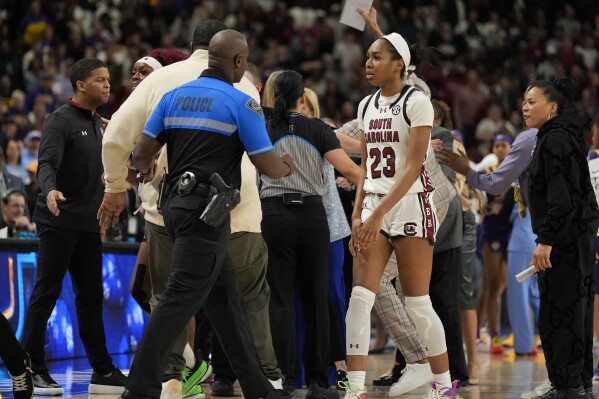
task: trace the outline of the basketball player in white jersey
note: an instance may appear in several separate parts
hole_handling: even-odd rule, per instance
[[[433,245],[437,228],[437,220],[432,198],[433,187],[428,177],[424,163],[429,146],[434,113],[429,98],[419,91],[405,84],[406,66],[410,65],[411,54],[407,42],[398,33],[391,33],[376,40],[367,51],[366,77],[370,84],[380,88],[375,94],[364,99],[357,110],[361,136],[362,155],[361,178],[358,185],[352,220],[352,237],[350,248],[354,257],[354,285],[346,317],[348,378],[345,399],[366,399],[365,374],[370,336],[370,315],[381,276],[389,258],[395,251],[400,281],[404,292],[406,309],[413,321],[426,348],[434,378],[429,398],[459,399],[459,395],[450,377],[443,325],[434,310],[428,294],[432,265]]]

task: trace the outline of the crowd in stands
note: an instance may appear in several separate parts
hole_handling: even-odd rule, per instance
[[[156,49],[174,49],[184,59],[189,52],[189,39],[198,23],[209,18],[220,21],[244,35],[250,47],[249,60],[259,75],[253,85],[260,88],[275,76],[273,72],[284,70],[299,83],[288,88],[294,96],[284,108],[275,104],[274,111],[303,112],[297,104],[303,104],[305,91],[315,94],[314,105],[320,104],[320,117],[347,135],[364,121],[368,104],[353,129],[348,127],[357,116],[358,103],[374,90],[363,73],[366,52],[373,39],[371,32],[359,32],[339,23],[342,4],[333,1],[220,0],[59,0],[50,2],[6,0],[0,4],[0,150],[0,197],[2,201],[2,220],[0,224],[0,238],[15,237],[30,238],[36,227],[30,220],[39,190],[36,177],[40,140],[48,131],[48,123],[43,129],[44,119],[74,95],[69,77],[75,60],[97,58],[106,64],[111,80],[110,101],[96,109],[109,125],[105,139],[110,137],[111,129],[139,91],[129,98],[139,81],[136,63]],[[523,96],[532,83],[540,79],[572,77],[581,89],[577,94],[573,106],[576,114],[596,118],[593,125],[597,136],[599,108],[599,3],[595,0],[574,0],[566,3],[555,0],[510,0],[495,2],[488,0],[409,0],[405,1],[375,0],[373,6],[378,12],[378,24],[381,32],[399,32],[407,41],[427,48],[426,62],[416,66],[417,75],[425,82],[431,98],[438,103],[444,116],[435,114],[435,121],[451,116],[441,127],[447,139],[447,152],[456,154],[463,144],[474,169],[483,170],[489,175],[496,171],[507,156],[517,157],[527,133],[523,118]],[[523,251],[523,261],[510,270],[509,258],[515,259],[509,246],[510,233],[514,236],[517,217],[524,219],[519,206],[519,185],[504,193],[494,195],[466,190],[465,184],[478,188],[466,177],[470,171],[469,165],[459,179],[450,170],[443,171],[468,202],[467,206],[456,197],[453,205],[462,219],[455,219],[456,226],[465,224],[463,213],[471,213],[471,244],[476,242],[475,212],[482,229],[477,238],[484,272],[480,283],[475,281],[474,273],[459,282],[461,290],[467,284],[467,292],[458,296],[457,281],[452,281],[456,307],[466,296],[470,301],[460,309],[478,315],[467,322],[456,318],[457,312],[447,311],[437,317],[432,307],[439,290],[432,285],[430,298],[427,290],[406,295],[406,311],[425,307],[455,336],[436,348],[431,358],[443,355],[452,342],[462,351],[462,331],[449,326],[451,322],[469,324],[465,331],[468,362],[466,366],[466,354],[449,354],[449,360],[430,365],[436,376],[443,376],[445,389],[457,395],[456,388],[479,382],[479,363],[471,353],[480,343],[493,354],[501,354],[505,351],[502,339],[504,323],[498,323],[500,310],[497,304],[506,286],[506,258],[509,274],[521,270],[532,251]],[[134,211],[141,206],[135,185],[127,186],[127,210],[115,229],[107,233],[108,239],[138,241],[144,237],[143,216]],[[347,391],[351,397],[354,382],[361,395],[366,393],[364,386],[365,371],[355,366],[365,350],[362,344],[362,351],[348,352],[348,372],[337,364],[337,377],[342,383],[347,376]],[[266,223],[262,223],[262,231],[269,246],[269,260],[275,259],[271,238],[288,238],[268,226],[268,211],[264,211],[264,203],[271,201],[279,207],[297,204],[286,199],[290,187],[284,187],[272,195],[261,195]],[[438,271],[443,258],[439,253],[453,251],[442,256],[463,256],[463,234],[452,228],[449,235],[460,240],[434,254],[427,241],[422,241]],[[380,278],[360,282],[358,272],[353,282],[365,290],[353,290],[352,295],[372,306]],[[516,356],[537,356],[538,349],[532,324],[524,348],[517,348],[520,333],[514,331]],[[325,237],[322,217],[316,230],[323,234],[322,246],[338,241],[339,252],[348,246],[343,237]],[[319,190],[321,172],[309,158],[302,164],[312,171]],[[520,300],[521,320],[530,321],[529,304]],[[272,292],[276,293],[275,269],[269,265],[268,279]],[[307,327],[308,341],[316,336],[326,344],[329,333],[319,334]],[[323,321],[316,324],[324,326],[331,310],[318,305]],[[350,306],[349,319],[357,320],[365,313]],[[279,367],[293,369],[293,358],[286,362],[279,357]],[[322,384],[327,385],[324,367],[328,359],[320,360]],[[352,192],[355,188],[355,179],[348,177],[346,192]],[[344,188],[338,180],[333,180],[332,166],[329,187]],[[414,237],[413,223],[407,223],[403,233]],[[314,196],[320,210],[321,195],[302,193],[299,198]],[[351,269],[352,257],[344,253],[346,272]],[[363,264],[381,263],[378,271],[383,271],[383,261],[374,257]],[[293,390],[292,383],[301,386],[302,382],[290,379],[283,387]],[[480,334],[486,321],[489,342]],[[382,377],[392,377],[401,361],[397,358],[391,374]],[[274,336],[272,345],[287,348],[278,341],[280,337]],[[268,192],[268,181],[262,177],[262,190]],[[137,177],[154,175],[151,167]],[[429,104],[423,94],[413,89],[421,97],[420,104]],[[272,98],[283,95],[279,84]],[[405,65],[411,73],[409,58],[402,56]],[[172,59],[157,64],[162,67],[176,61]],[[342,150],[336,144],[324,152]],[[279,126],[270,126],[271,139]],[[474,291],[479,291],[478,304],[474,304]],[[109,170],[105,162],[106,181],[109,186]],[[527,242],[534,247],[532,229]],[[341,291],[351,288],[340,280]],[[439,157],[442,164],[447,165],[447,155]],[[386,338],[383,334],[381,348],[372,348],[383,351]],[[348,164],[357,169],[353,162],[343,153]],[[393,107],[390,111],[368,111],[398,114]],[[380,199],[390,192],[372,194]],[[444,244],[437,236],[436,250]],[[412,256],[404,259],[403,264],[412,263]],[[456,367],[451,361],[457,359],[463,362]],[[459,265],[448,257],[447,265]],[[411,125],[406,118],[406,137]],[[434,274],[432,280],[439,283],[442,279]],[[514,307],[508,304],[508,312],[515,314]],[[531,160],[522,158],[523,168]],[[421,193],[428,193],[433,190],[423,187]],[[292,167],[285,162],[289,168],[288,176],[293,174]],[[333,359],[343,364],[341,355]],[[470,245],[472,258],[476,246]],[[423,306],[417,298],[424,298],[426,302]],[[523,323],[509,321],[513,327]],[[599,380],[599,365],[594,374]],[[395,251],[400,254],[402,247],[396,246]],[[344,316],[344,308],[335,316]],[[366,311],[367,323],[370,319],[370,311]],[[381,229],[372,227],[373,235]],[[538,291],[533,297],[538,305]],[[415,370],[418,366],[409,366],[407,370]],[[256,102],[256,113],[262,112]],[[414,130],[427,125],[414,125]],[[412,364],[406,356],[405,365]],[[357,338],[369,338],[364,333]],[[310,236],[310,244],[317,238]],[[296,316],[287,314],[291,321]],[[403,105],[406,111],[407,95]],[[127,129],[136,135],[136,129]],[[325,303],[326,295],[319,299]],[[437,328],[440,337],[443,329]],[[274,323],[288,320],[281,318]]]
[[[218,0],[57,0],[49,2],[4,0],[0,5],[0,145],[5,153],[4,168],[30,185],[43,118],[71,97],[72,89],[68,77],[73,62],[84,57],[98,57],[108,65],[111,77],[111,100],[99,112],[108,120],[131,92],[131,69],[136,60],[158,47],[187,50],[189,38],[198,22],[207,18],[219,19],[245,35],[250,46],[249,61],[260,67],[263,82],[276,69],[296,69],[319,97],[322,115],[342,124],[356,117],[357,103],[373,89],[364,78],[365,53],[373,35],[348,28],[338,22],[343,2],[332,1]],[[569,1],[511,0],[496,2],[485,0],[416,0],[404,1],[374,0],[382,32],[397,31],[409,41],[429,47],[430,63],[419,66],[419,74],[429,85],[433,98],[444,100],[453,110],[456,129],[462,132],[470,157],[477,162],[490,151],[493,137],[500,132],[515,136],[523,129],[521,112],[522,94],[529,83],[537,79],[570,75],[581,84],[575,107],[580,114],[593,116],[598,112],[599,82],[599,2],[588,0]]]

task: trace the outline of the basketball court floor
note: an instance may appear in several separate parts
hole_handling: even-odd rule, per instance
[[[460,392],[464,399],[518,399],[523,391],[532,389],[546,378],[544,359],[542,352],[534,357],[515,358],[513,350],[508,350],[502,355],[491,355],[483,352],[479,352],[481,364],[480,384],[462,388]],[[52,375],[65,389],[64,398],[77,399],[118,399],[117,395],[89,395],[86,391],[92,373],[86,359],[73,359],[66,361],[57,361],[48,363]],[[370,356],[367,374],[367,383],[384,373],[388,369],[392,359],[391,353]],[[3,368],[0,372],[0,392],[4,399],[12,398],[11,382]],[[370,385],[368,389],[369,399],[388,398],[388,387],[377,387]],[[131,359],[128,355],[114,356],[115,364],[126,372]],[[411,393],[403,396],[407,399],[415,399],[420,397],[429,391],[425,386]],[[304,399],[306,389],[299,389],[298,394],[299,399]],[[210,385],[204,385],[206,398],[210,397]],[[241,391],[236,383],[236,394],[241,398]],[[599,393],[599,384],[593,388]],[[343,391],[339,390],[340,399],[343,397]]]

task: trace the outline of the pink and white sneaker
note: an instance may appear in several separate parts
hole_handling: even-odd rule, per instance
[[[431,384],[431,391],[423,398],[430,399],[462,399],[458,392],[457,387],[457,381],[454,381],[451,387],[447,387],[440,384],[441,383],[433,382]]]

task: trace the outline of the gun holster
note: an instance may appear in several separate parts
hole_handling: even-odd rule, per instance
[[[228,215],[240,202],[240,195],[239,190],[226,184],[218,173],[215,173],[208,179],[212,185],[211,193],[213,193],[210,201],[204,210],[200,217],[203,222],[211,227],[218,228],[222,227]]]

